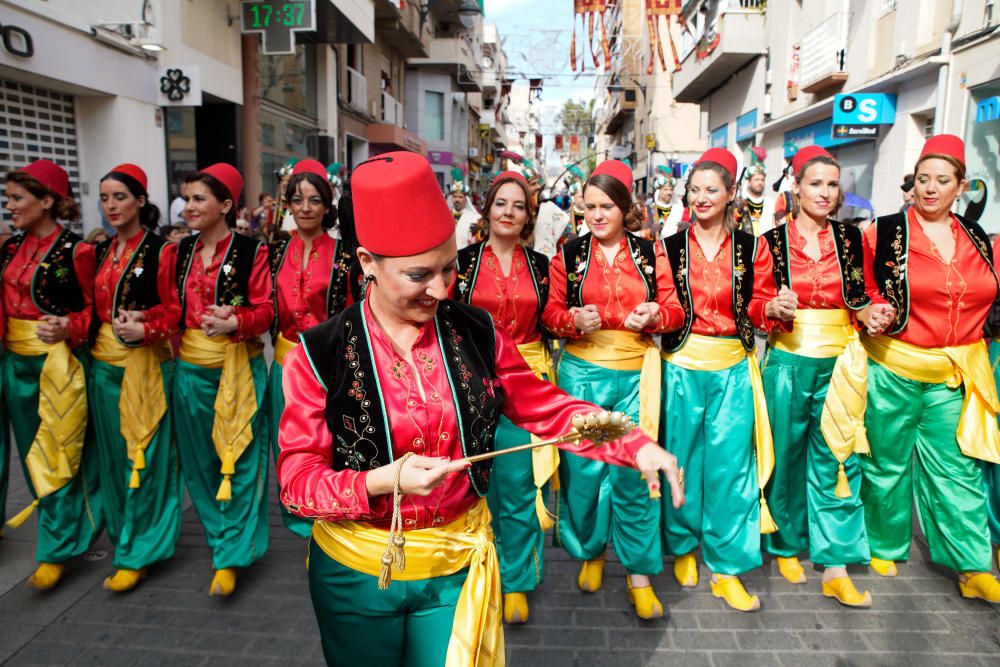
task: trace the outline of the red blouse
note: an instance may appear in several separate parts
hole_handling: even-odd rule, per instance
[[[328,316],[328,292],[335,259],[336,240],[324,233],[313,239],[306,265],[303,269],[303,254],[306,246],[295,230],[288,244],[276,280],[276,299],[279,331],[288,341],[297,342],[299,333],[326,320]]]
[[[607,330],[625,330],[624,321],[635,307],[646,300],[646,286],[630,254],[627,239],[621,239],[618,253],[612,263],[608,262],[596,238],[592,238],[591,258],[582,289],[582,303],[597,305],[601,318],[601,328]],[[546,328],[558,337],[571,339],[582,337],[573,321],[573,313],[566,307],[566,289],[567,273],[561,251],[550,262],[550,293],[542,318]],[[677,297],[669,262],[664,254],[657,252],[655,267],[645,267],[656,272],[657,295],[660,317],[656,323],[646,329],[645,333],[658,334],[677,329],[684,322],[684,313]]]
[[[157,292],[161,303],[146,311],[144,344],[148,345],[155,342],[172,338],[179,331],[180,307],[176,286],[177,244],[165,244],[160,252],[157,274]],[[111,323],[117,314],[113,312],[114,294],[123,271],[128,265],[145,233],[141,232],[126,241],[125,251],[116,261],[113,254],[116,249],[117,241],[112,239],[112,245],[102,265],[98,268],[95,283],[94,303],[98,316],[103,323]],[[134,267],[133,272],[142,268]]]
[[[787,224],[789,263],[789,271],[791,275],[791,287],[798,297],[799,309],[848,309],[843,298],[842,274],[831,229],[827,226],[819,232],[820,259],[815,260],[805,253],[806,239],[799,233],[795,219]]]
[[[261,245],[255,256],[249,284],[249,305],[235,307],[234,312],[238,321],[237,331],[229,338],[236,342],[260,336],[269,330],[274,318],[274,306],[272,300],[272,286],[266,246]],[[186,303],[184,325],[188,328],[201,328],[201,316],[206,312],[208,306],[216,303],[215,289],[219,272],[222,268],[222,263],[233,237],[231,233],[216,245],[215,252],[207,268],[203,264],[201,252],[203,245],[200,238],[196,241],[190,269],[185,286]]]
[[[997,293],[997,284],[992,271],[953,215],[951,227],[956,249],[950,263],[946,263],[915,217],[915,211],[911,208],[907,215],[909,235],[908,252],[905,269],[909,287],[909,318],[905,329],[894,337],[917,346],[929,348],[970,344],[982,338],[984,323]],[[873,303],[886,304],[886,300],[880,293],[873,271],[877,236],[877,224],[871,224],[863,234],[865,288]]]
[[[392,513],[392,495],[368,498],[365,472],[332,469],[333,440],[326,422],[326,391],[313,372],[308,358],[300,345],[285,358],[283,385],[286,403],[297,407],[282,414],[279,429],[280,452],[277,467],[282,503],[299,507],[299,515],[328,521],[365,520],[387,527]],[[391,432],[394,458],[411,451],[421,456],[462,458],[461,440],[450,384],[433,321],[425,323],[412,348],[409,360],[400,357],[372,315],[366,301],[363,306],[370,333],[370,341]],[[591,404],[572,398],[549,383],[535,378],[510,338],[500,327],[496,331],[496,374],[508,399],[504,404],[504,414],[518,426],[546,439],[570,431],[572,415],[599,409]],[[405,496],[401,505],[405,530],[438,526],[453,520],[478,500],[464,471],[451,476],[427,497]],[[636,451],[653,441],[637,429],[632,435],[598,449],[590,444],[560,446],[583,456],[623,466],[632,466]]]
[[[28,320],[42,320],[43,314],[33,302],[31,285],[37,267],[62,230],[61,226],[43,239],[33,234],[27,233],[15,256],[11,259],[3,275],[3,301],[7,317]],[[68,344],[74,348],[84,345],[88,341],[91,318],[94,281],[96,262],[94,246],[81,242],[75,247],[73,259],[76,278],[83,295],[84,307],[81,311],[69,313]]]
[[[487,244],[483,249],[479,270],[471,298],[472,304],[486,310],[493,316],[494,322],[510,336],[515,344],[531,343],[542,339],[538,324],[538,297],[532,279],[526,251],[521,248],[514,251],[509,275],[504,275],[499,259]],[[452,291],[456,287],[453,280]]]

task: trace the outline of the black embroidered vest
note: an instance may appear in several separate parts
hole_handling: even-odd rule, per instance
[[[485,242],[465,246],[458,253],[457,259],[456,300],[465,304],[472,305],[472,296],[480,268]],[[547,302],[549,290],[548,273],[549,261],[543,254],[523,246],[527,260],[527,264],[537,300],[538,325],[541,329],[541,315]]]
[[[582,295],[583,284],[590,266],[590,257],[592,245],[592,235],[589,233],[565,243],[562,252],[567,274],[566,297],[566,304],[568,308],[580,307],[584,305]],[[645,302],[656,301],[657,295],[655,264],[655,245],[653,241],[643,239],[627,231],[625,235],[627,240],[631,258],[645,284],[647,292]]]
[[[350,263],[344,252],[343,242],[339,239],[333,239],[334,245],[331,271],[327,285],[327,296],[326,301],[328,318],[343,310],[347,303],[349,287],[348,278]],[[289,240],[285,239],[269,244],[269,259],[275,310],[275,319],[272,328],[272,335],[277,334],[278,316],[278,292],[277,279],[284,262]]]
[[[875,222],[876,228],[876,244],[873,271],[876,283],[882,295],[897,311],[896,326],[888,333],[897,334],[903,331],[908,323],[910,300],[907,272],[909,232],[906,213],[899,213],[877,218]],[[956,215],[958,222],[996,278],[992,248],[988,235],[977,223]],[[990,338],[1000,335],[1000,290],[984,324],[984,336]]]
[[[857,227],[830,220],[829,224],[841,273],[842,296],[846,305],[853,310],[857,310],[867,305],[870,301],[865,291],[863,268],[862,234]],[[768,231],[761,235],[767,242],[773,258],[772,268],[775,282],[778,289],[786,285],[794,290],[790,269],[787,224]]]
[[[84,295],[76,277],[74,259],[77,246],[84,241],[76,234],[66,229],[62,229],[35,269],[31,285],[31,294],[35,305],[45,315],[64,316],[70,313],[82,311],[85,307]],[[24,241],[26,234],[19,234],[8,239],[0,251],[0,277],[2,275]]]
[[[253,269],[254,260],[261,243],[256,240],[234,232],[216,279],[216,305],[244,306],[249,304],[249,284]],[[177,265],[177,286],[181,309],[180,327],[184,327],[186,308],[186,285],[193,261],[198,236],[190,236],[179,242]]]
[[[751,235],[735,229],[730,235],[732,251],[732,307],[739,337],[746,350],[754,350],[754,329],[748,314],[748,307],[753,295],[754,273],[753,266],[757,240]],[[684,325],[678,330],[661,335],[661,348],[667,352],[677,351],[684,345],[690,334],[694,317],[693,304],[688,273],[690,264],[689,233],[684,231],[672,235],[661,241],[670,263],[679,300],[685,313]]]
[[[383,392],[375,366],[362,302],[354,304],[334,317],[302,334],[301,342],[313,368],[327,392],[326,421],[333,438],[333,469],[373,470],[394,461],[390,421],[381,398]],[[494,325],[487,311],[451,301],[442,301],[434,321],[441,352],[447,368],[465,457],[493,451],[496,427],[504,405],[504,394],[496,376],[495,364],[496,344]],[[473,463],[468,473],[473,488],[481,496],[485,496],[489,486],[492,460]]]
[[[117,314],[120,309],[145,311],[161,303],[158,288],[158,266],[163,249],[168,246],[167,242],[155,234],[147,230],[142,230],[143,235],[128,263],[125,267],[116,285],[112,300],[112,312]],[[97,245],[96,253],[98,273],[111,254],[111,249],[116,241],[114,237]],[[91,341],[95,340],[101,321],[96,312],[96,299],[94,303],[95,311],[91,323]],[[132,347],[140,347],[143,342],[129,343],[119,340],[122,344]]]

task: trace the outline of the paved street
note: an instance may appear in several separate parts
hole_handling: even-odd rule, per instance
[[[804,587],[794,587],[781,580],[772,564],[746,578],[748,589],[762,595],[764,611],[749,616],[724,609],[703,583],[695,592],[681,592],[670,576],[658,576],[655,586],[670,607],[667,621],[637,622],[629,608],[620,564],[610,562],[603,591],[588,596],[575,591],[576,566],[561,551],[548,550],[548,576],[543,589],[532,597],[531,624],[506,630],[510,665],[814,665],[845,667],[857,665],[1000,665],[1000,610],[958,598],[949,574],[926,565],[923,551],[917,549],[897,580],[881,580],[864,573],[855,580],[872,591],[876,607],[867,611],[846,610],[818,595],[818,574],[807,568],[812,580]],[[304,566],[304,543],[286,533],[273,513],[271,549],[255,567],[241,574],[236,594],[229,600],[207,597],[212,562],[194,511],[188,508],[177,554],[131,594],[117,595],[101,590],[101,581],[111,570],[108,540],[102,539],[90,558],[73,562],[66,578],[53,592],[39,593],[23,584],[33,565],[34,520],[17,531],[8,529],[0,545],[0,660],[9,665],[242,665],[323,665],[318,636],[309,601]],[[13,464],[8,512],[18,511],[27,500],[19,465]]]

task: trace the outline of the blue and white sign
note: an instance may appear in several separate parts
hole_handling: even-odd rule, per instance
[[[726,148],[728,143],[728,123],[712,130],[710,137],[710,147],[717,147]]]
[[[995,96],[984,99],[976,104],[976,117],[975,121],[977,124],[993,122],[1000,119],[1000,96]]]
[[[832,138],[832,118],[828,118],[785,133],[784,138],[784,154],[786,159],[792,158],[799,148],[809,145],[816,145],[824,148],[828,148],[854,142],[858,138]]]
[[[745,141],[753,138],[757,127],[757,110],[756,108],[738,117],[736,121],[736,141]]]
[[[890,125],[895,122],[896,104],[896,95],[879,93],[864,94],[841,94],[835,96],[832,124],[837,125]]]

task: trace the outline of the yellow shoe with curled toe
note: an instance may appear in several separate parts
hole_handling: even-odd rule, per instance
[[[714,575],[711,584],[712,593],[716,597],[723,598],[730,607],[739,611],[748,612],[760,610],[760,602],[758,597],[747,592],[738,577]]]
[[[233,568],[224,568],[216,571],[210,586],[209,596],[229,596],[234,592],[236,583],[236,570]]]
[[[822,592],[825,597],[830,597],[834,598],[841,604],[845,606],[861,608],[869,608],[872,604],[872,599],[870,594],[867,590],[863,593],[858,591],[849,576],[835,578],[829,581],[822,581]]]
[[[886,577],[896,577],[898,573],[896,563],[891,560],[885,560],[873,557],[870,560],[870,567],[881,576]]]
[[[516,592],[503,595],[503,605],[504,621],[509,624],[522,624],[527,622],[529,615],[529,609],[527,599],[525,593],[521,592]]]
[[[106,590],[118,592],[125,592],[133,589],[144,579],[148,576],[148,568],[143,568],[138,570],[130,569],[118,569],[110,576],[104,579],[102,586]]]
[[[778,556],[777,561],[779,571],[784,578],[790,583],[795,584],[799,584],[806,583],[807,580],[804,569],[798,559],[794,557],[788,558]]]
[[[28,580],[28,585],[38,590],[50,590],[59,582],[63,575],[66,567],[64,563],[39,563],[38,567]]]
[[[638,617],[647,620],[655,618],[662,618],[664,615],[664,610],[662,605],[656,596],[651,585],[640,587],[633,587],[630,577],[626,576],[627,590],[629,598],[635,610]]]
[[[682,587],[697,587],[699,580],[698,565],[695,557],[693,553],[689,553],[675,558],[673,568],[675,578]]]
[[[994,604],[1000,603],[1000,582],[990,573],[980,573],[971,575],[962,575],[968,577],[963,581],[959,579],[959,589],[961,594],[964,598],[977,599],[981,599]]]
[[[578,586],[581,591],[586,592],[597,592],[601,587],[603,583],[603,570],[605,562],[605,557],[603,554],[600,558],[584,561],[578,576]]]

